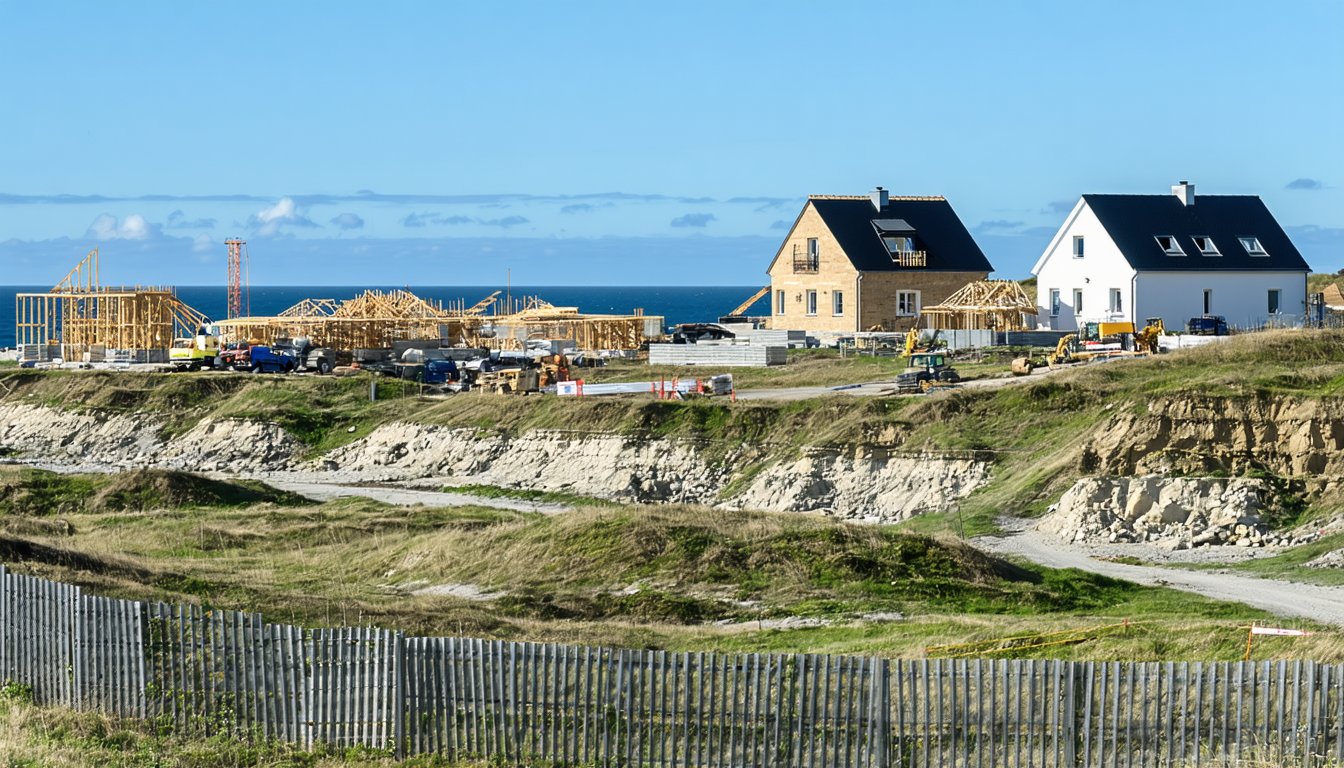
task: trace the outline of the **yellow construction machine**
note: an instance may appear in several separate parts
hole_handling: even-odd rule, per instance
[[[1132,323],[1103,323],[1098,325],[1098,338],[1104,339],[1127,335],[1132,337],[1133,342],[1129,351],[1117,348],[1075,351],[1078,339],[1078,334],[1070,334],[1060,338],[1054,351],[1046,357],[1045,363],[1052,368],[1094,359],[1155,354],[1159,353],[1159,337],[1165,333],[1165,325],[1161,317],[1148,319],[1145,327],[1140,331],[1135,331]],[[1016,375],[1027,375],[1042,363],[1029,357],[1014,359],[1011,371]]]
[[[947,342],[937,340],[938,333],[937,329],[927,344],[920,345],[921,334],[919,328],[915,327],[908,332],[905,339],[903,351],[901,357],[908,358],[913,354],[939,351],[947,349]]]

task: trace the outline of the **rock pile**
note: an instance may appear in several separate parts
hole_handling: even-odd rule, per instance
[[[1314,540],[1317,534],[1290,536],[1271,531],[1261,520],[1261,513],[1273,489],[1264,481],[1240,478],[1172,478],[1157,475],[1131,478],[1089,478],[1078,481],[1037,525],[1037,529],[1079,544],[1106,543],[1148,543],[1171,551],[1206,546],[1264,547],[1297,545]]]

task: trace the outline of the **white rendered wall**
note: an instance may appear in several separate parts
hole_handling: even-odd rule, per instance
[[[1204,315],[1203,297],[1205,290],[1212,290],[1212,304],[1210,314],[1224,316],[1229,324],[1243,327],[1262,324],[1268,317],[1268,290],[1280,289],[1280,310],[1283,320],[1300,318],[1306,311],[1306,273],[1299,272],[1144,272],[1138,276],[1138,318],[1142,321],[1150,317],[1162,317],[1167,327],[1173,330],[1183,330],[1188,319]]]
[[[1038,328],[1054,330],[1077,330],[1079,321],[1133,322],[1133,280],[1135,273],[1089,207],[1081,200],[1036,265],[1037,282]],[[1057,318],[1050,315],[1050,292],[1053,288],[1060,290],[1061,308]],[[1109,312],[1111,289],[1121,290],[1121,312],[1117,314]],[[1072,254],[1074,236],[1084,236],[1084,258],[1075,258]],[[1073,306],[1075,288],[1083,292],[1083,310],[1080,316]]]

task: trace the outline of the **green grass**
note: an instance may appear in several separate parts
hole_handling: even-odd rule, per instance
[[[467,494],[484,498],[509,498],[529,501],[577,506],[601,507],[606,506],[616,506],[615,502],[594,497],[549,491],[543,491],[477,484],[458,486],[444,486],[442,492]]]
[[[15,466],[0,467],[0,515],[54,515],[81,512],[138,511],[169,507],[239,507],[260,503],[267,503],[290,506],[306,504],[307,500],[295,494],[280,491],[254,480],[219,481],[187,473],[162,470],[143,470],[107,475],[73,475]]]

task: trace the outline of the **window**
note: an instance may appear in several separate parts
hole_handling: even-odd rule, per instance
[[[1213,311],[1212,304],[1212,289],[1205,289],[1203,292],[1203,315],[1211,315]]]
[[[819,256],[819,244],[817,238],[809,238],[807,241],[807,253],[810,258],[814,260]]]
[[[1219,256],[1221,255],[1210,237],[1204,236],[1196,236],[1192,238],[1202,255],[1209,256]]]
[[[917,315],[919,311],[919,307],[918,292],[897,292],[897,316],[904,317],[909,317]]]
[[[1259,242],[1257,237],[1240,237],[1239,240],[1249,255],[1263,257],[1268,255]]]
[[[1176,256],[1183,256],[1186,255],[1174,236],[1156,236],[1157,241],[1167,255]]]
[[[806,292],[806,298],[807,302],[806,307],[806,314],[810,316],[815,316],[817,313],[817,292],[814,290],[810,290]]]
[[[913,238],[909,237],[888,236],[884,236],[883,239],[890,253],[899,253],[910,252],[914,250]]]
[[[1060,291],[1057,289],[1053,289],[1049,292],[1050,302],[1050,316],[1058,316],[1060,313],[1061,300],[1060,302]]]
[[[839,291],[834,291],[832,294],[832,314],[835,316],[840,316],[844,314],[843,292]]]
[[[1084,237],[1080,236],[1075,236],[1073,239],[1073,249],[1072,253],[1075,258],[1084,258]]]
[[[1281,291],[1278,289],[1272,289],[1268,291],[1268,313],[1272,315],[1280,313],[1280,307]]]
[[[1115,313],[1123,313],[1122,296],[1122,291],[1119,289],[1110,289],[1110,312]]]
[[[1073,289],[1073,310],[1075,315],[1081,315],[1083,308],[1083,293],[1081,289]]]
[[[785,314],[785,290],[776,290],[776,314]]]

